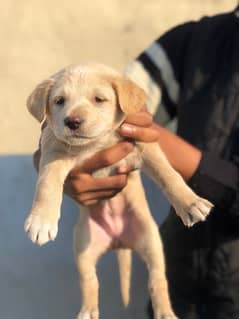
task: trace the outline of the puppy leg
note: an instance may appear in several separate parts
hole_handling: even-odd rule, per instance
[[[81,208],[81,213],[79,222],[76,226],[74,232],[74,250],[76,263],[80,278],[80,286],[81,290],[82,304],[80,312],[76,319],[99,319],[98,298],[99,283],[96,272],[96,264],[99,257],[110,247],[111,243],[111,238],[101,229],[99,225],[92,220],[90,218],[85,208]]]
[[[149,209],[141,183],[139,175],[136,173],[131,174],[129,179],[128,184],[123,192],[127,202],[131,210],[131,212],[135,217],[132,227],[129,229],[128,234],[124,239],[126,244],[133,249],[138,252],[138,253],[146,263],[149,274],[149,289],[153,306],[155,319],[176,319],[171,306],[168,290],[167,279],[166,279],[164,259],[162,244],[159,234],[158,228],[151,216]]]
[[[148,285],[154,312],[154,319],[176,319],[172,309],[169,297],[168,286],[165,271],[164,257],[163,253],[163,249],[157,226],[153,224],[153,220],[152,223],[148,224],[148,229],[144,231],[138,243],[136,243],[135,249],[139,254],[145,262],[147,266],[149,274],[149,278]]]
[[[71,168],[67,162],[63,160],[57,160],[55,159],[51,161],[49,160],[45,163],[41,165],[37,182],[35,195],[32,208],[25,222],[25,230],[28,234],[29,238],[35,243],[42,245],[46,243],[50,240],[54,240],[56,237],[58,229],[58,221],[60,217],[60,213],[63,191],[63,185],[66,177]]]
[[[178,216],[182,219],[183,223],[187,226],[192,226],[199,221],[204,221],[214,205],[205,199],[198,196],[190,189],[183,179],[180,174],[177,173],[169,163],[166,157],[162,151],[157,143],[151,143],[148,145],[144,143],[139,143],[138,145],[142,151],[142,153],[144,164],[144,168],[146,172],[160,187],[167,197],[169,201],[174,207]]]

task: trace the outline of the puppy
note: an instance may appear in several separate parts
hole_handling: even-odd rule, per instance
[[[127,114],[137,112],[145,107],[145,92],[127,78],[106,66],[95,64],[87,64],[67,67],[38,85],[29,98],[27,104],[29,110],[34,117],[41,122],[46,118],[47,126],[42,132],[41,143],[41,154],[39,173],[32,209],[25,223],[25,229],[32,241],[40,245],[56,238],[62,199],[64,181],[71,170],[98,151],[117,143],[122,138],[118,135],[117,130]],[[156,224],[151,216],[138,171],[130,173],[127,186],[121,193],[112,198],[90,208],[80,207],[81,214],[74,231],[74,246],[75,258],[80,277],[82,304],[78,319],[99,319],[98,300],[98,281],[96,273],[96,263],[100,256],[108,250],[115,249],[118,253],[121,278],[121,288],[123,301],[126,306],[129,301],[131,250],[135,250],[140,255],[147,265],[149,273],[149,290],[153,306],[155,319],[175,319],[168,293],[162,245]],[[213,205],[209,202],[197,196],[184,182],[180,175],[170,166],[158,143],[136,143],[134,150],[125,158],[115,165],[96,171],[95,176],[106,176],[114,174],[117,165],[126,164],[136,169],[142,167],[149,176],[159,185],[166,195],[185,225],[190,226],[199,221],[204,221]]]

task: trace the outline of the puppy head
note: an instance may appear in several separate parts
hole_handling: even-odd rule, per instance
[[[28,99],[27,106],[32,115],[40,121],[46,118],[48,124],[57,138],[71,145],[84,145],[89,143],[95,139],[105,135],[111,133],[117,129],[127,114],[136,112],[144,108],[145,104],[145,92],[130,80],[111,69],[105,66],[97,64],[93,65],[86,65],[70,66],[61,71],[39,84]]]

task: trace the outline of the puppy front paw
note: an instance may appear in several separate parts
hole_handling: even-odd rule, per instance
[[[205,221],[205,220],[209,214],[214,205],[212,203],[205,199],[197,196],[191,203],[189,206],[183,209],[176,209],[177,214],[179,215],[183,222],[185,226],[190,227],[191,227],[196,223],[200,221]]]
[[[58,229],[58,220],[54,221],[49,221],[49,219],[43,217],[38,214],[31,213],[28,217],[25,222],[24,227],[25,230],[32,242],[37,244],[41,246],[45,244],[50,241],[54,241],[57,235]]]

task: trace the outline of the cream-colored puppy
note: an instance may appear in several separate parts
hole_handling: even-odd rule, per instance
[[[98,151],[114,144],[121,139],[117,130],[127,114],[139,111],[145,106],[145,94],[141,89],[128,79],[115,71],[105,66],[96,64],[69,66],[38,85],[29,98],[27,104],[30,112],[41,122],[46,118],[47,126],[43,131],[41,139],[41,154],[39,175],[32,209],[25,223],[25,229],[32,241],[41,245],[56,238],[61,207],[64,181],[71,170]],[[149,275],[149,289],[153,306],[155,319],[171,319],[176,318],[171,307],[168,292],[162,246],[157,227],[151,216],[138,172],[134,171],[130,174],[127,185],[124,190],[113,198],[90,208],[80,207],[81,212],[78,223],[75,228],[74,239],[74,245],[75,257],[80,276],[82,299],[82,306],[78,319],[99,319],[98,302],[98,282],[95,269],[97,261],[102,254],[111,249],[117,249],[120,267],[122,296],[125,304],[129,303],[129,292],[131,249],[135,250],[147,264]],[[186,185],[181,177],[169,164],[157,143],[136,143],[134,151],[116,165],[97,171],[95,176],[106,176],[114,173],[115,167],[122,163],[126,163],[136,168],[142,167],[151,178],[159,185],[166,195],[185,225],[192,226],[195,222],[204,220],[208,214],[212,206],[208,201],[199,197]]]

